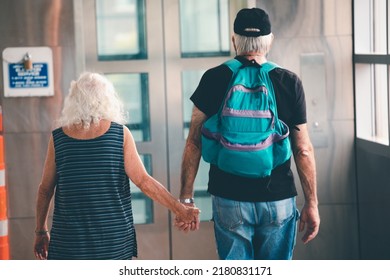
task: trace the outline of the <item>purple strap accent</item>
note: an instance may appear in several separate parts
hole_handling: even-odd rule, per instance
[[[231,150],[243,151],[247,151],[262,150],[267,148],[273,144],[274,143],[282,140],[289,136],[289,129],[287,125],[286,124],[287,131],[285,134],[281,135],[274,133],[273,133],[263,141],[257,144],[251,145],[234,144],[230,143],[223,138],[220,133],[213,133],[207,129],[203,127],[202,128],[202,134],[208,138],[217,140],[218,141],[225,147]],[[281,120],[280,121],[284,124]]]
[[[274,143],[279,141],[287,137],[288,133],[284,135],[281,135],[273,133],[267,138],[263,141],[257,144],[252,145],[248,145],[234,144],[228,142],[223,138],[220,139],[221,144],[225,147],[231,150],[242,151],[253,151],[266,149]]]
[[[235,91],[239,91],[248,93],[263,92],[264,94],[268,94],[267,88],[266,87],[262,85],[254,88],[248,88],[242,85],[238,84],[229,89],[228,96],[229,98],[233,90]]]
[[[272,118],[272,113],[268,110],[237,110],[230,108],[224,107],[222,113],[223,116],[231,116],[240,117],[267,118]]]
[[[209,130],[203,127],[201,129],[201,133],[205,136],[210,139],[214,139],[215,140],[220,141],[221,137],[221,134],[219,133],[213,133]]]
[[[259,86],[255,88],[247,88],[242,85],[236,85],[232,87],[227,94],[224,101],[223,112],[227,106],[227,100],[230,99],[231,96],[233,91],[239,91],[249,93],[261,92],[267,95],[268,93],[267,88],[264,86]]]

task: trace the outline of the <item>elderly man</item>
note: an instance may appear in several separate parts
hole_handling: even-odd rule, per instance
[[[314,239],[319,230],[320,221],[316,185],[316,171],[313,147],[310,140],[306,123],[306,109],[304,91],[301,81],[296,74],[267,61],[267,56],[273,40],[270,21],[267,12],[258,8],[239,10],[234,23],[234,33],[232,40],[236,53],[234,60],[206,71],[190,99],[194,104],[190,129],[183,155],[181,178],[182,183],[180,201],[187,205],[194,205],[193,185],[198,169],[200,159],[202,155],[210,164],[208,191],[212,196],[214,229],[218,252],[220,259],[292,259],[298,223],[299,231],[305,231],[302,240],[305,244]],[[242,69],[247,69],[252,74],[244,79],[246,83],[256,83],[259,75],[265,77],[269,83],[267,93],[276,104],[275,112],[265,114],[272,120],[269,126],[273,126],[278,118],[286,126],[287,134],[283,161],[272,166],[269,172],[261,171],[258,176],[252,173],[247,176],[224,167],[241,164],[241,169],[252,167],[260,168],[261,164],[249,164],[245,161],[239,161],[230,153],[232,158],[226,157],[210,161],[206,156],[205,141],[209,141],[210,135],[205,134],[205,126],[210,119],[220,119],[221,106],[226,105],[227,92],[230,88],[231,82]],[[300,214],[297,209],[295,197],[297,193],[291,168],[291,154],[294,158],[304,194],[305,202]],[[233,139],[228,139],[218,132],[215,140],[220,142],[215,145],[217,150],[236,145]],[[176,225],[183,230],[191,230],[197,228],[193,225],[184,225],[178,219]],[[272,159],[278,156],[278,148],[271,148]],[[262,146],[266,141],[277,146],[279,142],[272,143],[267,140],[255,146],[262,150]],[[250,109],[250,114],[259,115],[263,114]],[[229,67],[232,63],[240,66],[235,68]],[[216,157],[220,156],[216,150]]]

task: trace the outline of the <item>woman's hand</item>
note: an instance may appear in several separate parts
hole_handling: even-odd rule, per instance
[[[183,204],[185,210],[183,212],[175,216],[175,226],[180,230],[186,232],[191,231],[198,230],[200,222],[199,217],[200,209],[196,208],[194,204],[189,204],[185,203],[187,204]]]
[[[40,233],[36,235],[35,240],[34,248],[34,252],[36,259],[42,260],[46,260],[48,255],[48,248],[50,240],[50,236],[48,232],[44,232],[46,233]]]

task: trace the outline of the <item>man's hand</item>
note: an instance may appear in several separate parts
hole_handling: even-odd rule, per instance
[[[307,205],[305,204],[301,211],[301,214],[299,224],[299,232],[306,230],[302,238],[302,241],[306,244],[315,238],[318,233],[320,224],[320,218],[318,208],[317,206],[313,206]]]
[[[200,224],[199,215],[200,212],[199,209],[196,215],[193,215],[193,219],[189,222],[188,221],[184,221],[182,217],[176,216],[175,219],[175,227],[177,227],[180,231],[184,231],[186,233],[190,231],[194,231],[199,229]],[[197,209],[194,203],[184,203],[182,204],[192,209]]]

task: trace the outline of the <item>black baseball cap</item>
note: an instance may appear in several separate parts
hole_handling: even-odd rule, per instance
[[[271,33],[271,25],[268,14],[263,10],[259,8],[244,8],[237,13],[236,18],[234,22],[234,31],[236,34],[248,37],[255,37],[267,35]]]

